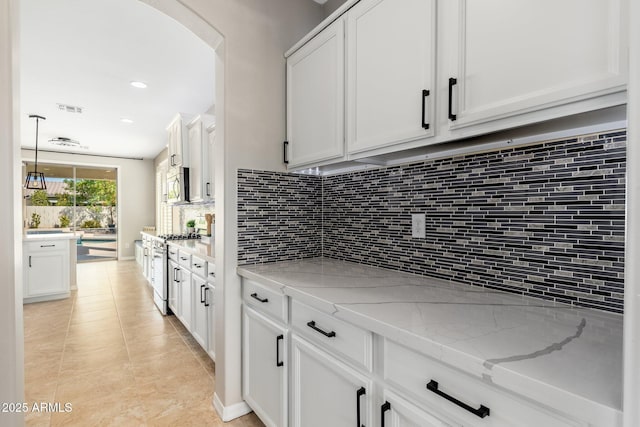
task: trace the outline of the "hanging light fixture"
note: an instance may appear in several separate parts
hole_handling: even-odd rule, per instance
[[[36,118],[36,135],[35,158],[35,164],[33,172],[28,172],[25,182],[25,188],[28,189],[42,190],[46,190],[46,186],[44,173],[38,172],[37,168],[38,164],[38,135],[39,119],[46,120],[46,118],[38,115],[29,115],[29,118]]]

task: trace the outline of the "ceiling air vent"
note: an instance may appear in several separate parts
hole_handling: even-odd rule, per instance
[[[70,105],[62,104],[57,104],[59,109],[70,113],[79,113],[79,114],[83,112],[83,107],[74,106]]]
[[[49,140],[50,143],[56,145],[67,147],[79,148],[84,149],[88,149],[88,147],[80,144],[79,141],[75,140],[65,137],[56,137]]]

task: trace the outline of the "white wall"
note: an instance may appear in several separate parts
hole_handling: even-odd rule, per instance
[[[144,226],[155,225],[155,169],[153,160],[138,160],[59,153],[39,152],[38,157],[39,162],[48,163],[57,163],[75,165],[117,167],[118,214],[118,255],[120,259],[134,257],[135,246],[134,241],[140,238],[140,232]],[[34,152],[30,150],[22,150],[22,160],[34,161]]]
[[[18,20],[18,0],[0,0],[0,168],[2,175],[0,182],[0,198],[3,202],[0,207],[0,269],[2,276],[0,283],[0,402],[22,402],[24,398],[23,334],[22,329],[22,277],[21,206],[20,195],[16,189],[20,186],[19,137],[18,105],[19,87],[17,62],[18,52],[18,29],[13,26]],[[0,425],[13,426],[22,425],[23,419],[21,414],[0,413]]]
[[[285,137],[285,65],[284,52],[324,18],[322,7],[311,0],[179,0],[192,12],[193,16],[158,0],[142,0],[176,18],[202,38],[216,39],[203,29],[197,18],[209,24],[224,38],[222,44],[209,43],[216,48],[216,109],[217,137],[215,151],[215,213],[216,301],[220,302],[216,315],[216,407],[225,421],[239,415],[244,411],[241,393],[241,305],[240,280],[236,273],[237,259],[237,169],[242,168],[284,170],[282,159],[282,142]]]
[[[640,268],[637,261],[640,256],[640,170],[634,166],[640,165],[640,86],[640,28],[638,24],[640,20],[640,2],[631,0],[630,5],[630,11],[628,15],[630,32],[630,41],[629,46],[630,62],[628,96],[628,126],[626,195],[625,276],[624,354],[624,399],[623,406],[625,427],[636,427],[640,425],[640,406],[638,402],[640,397]]]
[[[348,0],[327,0],[327,1],[323,6],[323,11],[326,17],[328,16],[345,3]]]

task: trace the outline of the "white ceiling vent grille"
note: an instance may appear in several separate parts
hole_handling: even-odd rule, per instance
[[[57,104],[59,109],[70,113],[77,113],[81,114],[83,111],[83,107],[74,106],[70,105],[62,104]]]

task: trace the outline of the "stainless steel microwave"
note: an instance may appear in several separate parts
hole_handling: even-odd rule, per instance
[[[189,202],[189,168],[183,167],[176,167],[170,169],[167,173],[167,203],[172,203]]]

